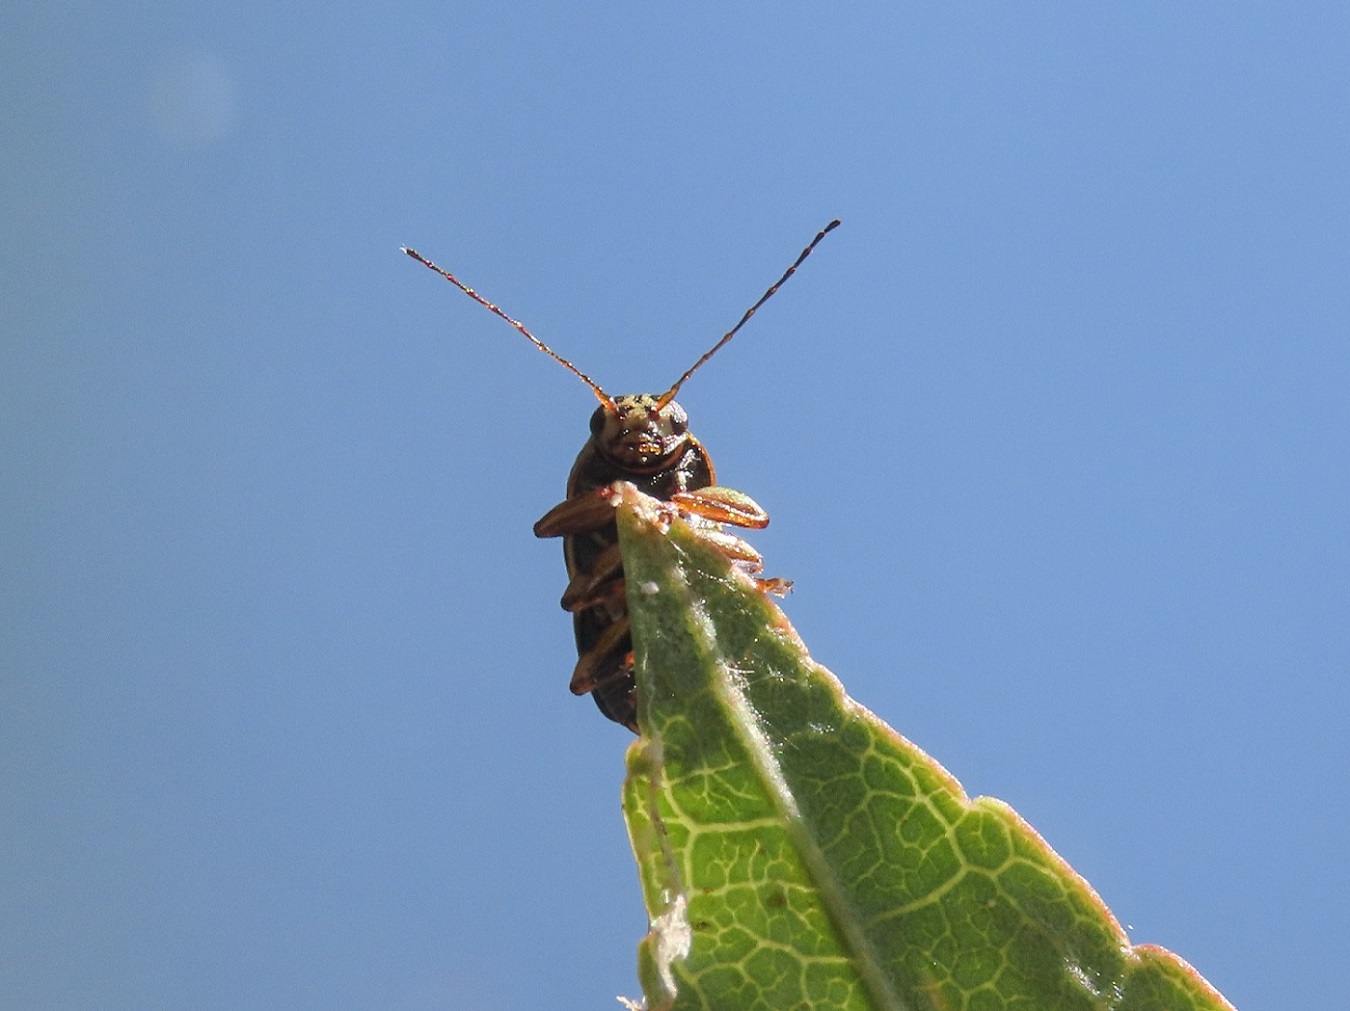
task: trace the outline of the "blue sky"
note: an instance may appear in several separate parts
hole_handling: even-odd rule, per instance
[[[573,653],[558,543],[535,541],[529,525],[558,499],[595,403],[586,389],[502,323],[398,252],[407,243],[458,272],[615,393],[663,389],[732,323],[832,216],[845,223],[680,397],[725,482],[755,496],[775,520],[754,542],[797,588],[785,607],[813,651],[861,701],[941,761],[972,792],[1006,799],[1095,886],[1138,940],[1175,949],[1246,1011],[1334,1005],[1343,995],[1349,643],[1350,11],[1336,4],[973,5],[700,3],[632,9],[568,5],[55,4],[0,16],[0,821],[0,1004],[18,1009],[599,1009],[636,990],[634,949],[646,926],[617,800],[627,733],[566,692]]]

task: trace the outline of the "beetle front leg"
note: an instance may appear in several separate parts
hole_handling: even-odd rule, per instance
[[[708,521],[753,529],[761,529],[769,525],[769,517],[766,511],[747,495],[733,489],[720,486],[712,486],[695,490],[676,492],[671,498],[671,503],[682,511],[698,516]]]
[[[547,538],[584,533],[598,529],[613,521],[617,502],[612,484],[594,490],[566,500],[549,510],[532,528],[538,538]]]

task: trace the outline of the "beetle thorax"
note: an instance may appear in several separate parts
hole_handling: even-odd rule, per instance
[[[591,417],[592,437],[601,455],[625,469],[643,472],[658,470],[678,456],[686,447],[689,441],[686,412],[674,401],[661,405],[657,396],[645,394],[612,397],[613,408],[603,404]]]

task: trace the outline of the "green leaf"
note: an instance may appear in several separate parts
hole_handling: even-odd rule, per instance
[[[1134,946],[1091,888],[1007,805],[989,798],[970,799],[941,766],[845,695],[836,677],[814,662],[778,607],[698,532],[662,505],[624,488],[619,523],[637,667],[641,737],[629,751],[624,807],[652,926],[640,949],[640,976],[649,1009],[965,1011],[1180,1011],[1232,1007],[1181,959],[1155,946]]]

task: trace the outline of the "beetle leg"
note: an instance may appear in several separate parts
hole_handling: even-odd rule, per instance
[[[615,506],[612,488],[607,486],[589,493],[566,500],[549,510],[533,527],[536,537],[545,538],[583,533],[598,529],[614,520]]]
[[[761,578],[757,575],[763,571],[763,558],[756,550],[743,540],[720,530],[704,530],[699,532],[701,538],[715,547],[731,560],[734,566],[751,577],[761,591],[783,597],[791,590],[793,581],[779,577]]]
[[[763,570],[763,559],[759,552],[744,540],[717,529],[699,530],[700,538],[714,546],[743,570],[749,573],[757,573]]]
[[[573,673],[570,688],[573,694],[582,695],[589,693],[603,680],[607,671],[615,669],[632,647],[629,639],[630,623],[627,617],[620,617],[603,630],[593,646],[580,656]]]
[[[768,525],[769,517],[766,511],[747,495],[726,487],[714,486],[691,491],[675,492],[670,501],[682,510],[713,522],[760,530]]]
[[[622,558],[620,545],[616,542],[603,550],[596,558],[588,570],[578,572],[571,580],[561,599],[561,607],[570,612],[576,612],[619,595],[625,590],[622,577]]]

